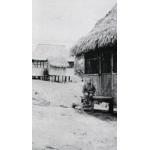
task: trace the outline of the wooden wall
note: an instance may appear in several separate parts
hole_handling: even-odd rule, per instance
[[[112,96],[112,75],[110,74],[103,74],[99,77],[101,78],[101,94],[104,96]]]
[[[114,97],[114,101],[116,105],[117,103],[117,73],[115,73],[111,76],[113,76],[113,81],[112,92],[112,96]]]
[[[93,79],[92,80],[92,83],[95,85],[96,89],[96,95],[101,95],[101,81],[99,76],[97,75],[85,74],[84,77],[84,79],[89,78]]]
[[[92,81],[96,88],[96,95],[109,96],[115,97],[114,98],[114,102],[117,103],[117,73],[112,73],[114,74],[103,74],[99,76],[100,75],[96,75],[86,74],[85,73],[84,78],[89,77],[93,80]]]
[[[94,52],[92,51],[88,53],[85,54],[84,57],[86,67],[84,67],[84,70],[89,69],[90,69],[91,72],[88,71],[87,73],[85,70],[84,75],[85,77],[89,77],[92,78],[93,82],[95,85],[97,90],[96,95],[109,96],[115,97],[114,98],[114,102],[117,103],[117,47],[115,46],[115,47],[111,48],[113,47],[108,48],[104,48],[100,50],[96,49]],[[86,62],[87,62],[87,60],[92,62],[92,61],[96,59],[98,60],[98,63],[96,63],[90,67],[88,65]],[[99,67],[96,72],[92,71],[91,67],[92,68],[96,67],[94,66]]]

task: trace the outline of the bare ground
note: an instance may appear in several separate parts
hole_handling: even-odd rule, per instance
[[[82,87],[82,83],[54,83],[46,81],[33,80],[33,99],[32,97],[33,106],[32,113],[33,111],[32,118],[33,123],[32,127],[33,143],[32,141],[33,146],[33,150],[75,150],[116,150],[117,139],[116,126],[116,118],[108,114],[100,113],[96,114],[90,114],[72,109],[71,106],[73,102],[79,103],[80,99]]]

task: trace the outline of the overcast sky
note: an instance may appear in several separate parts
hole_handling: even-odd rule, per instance
[[[81,37],[87,34],[93,27],[97,21],[97,20],[101,18],[113,7],[116,2],[116,0],[33,0],[33,32],[33,49],[35,48],[37,44],[44,44],[42,43],[51,44],[62,44],[66,45],[67,48],[69,48]]]

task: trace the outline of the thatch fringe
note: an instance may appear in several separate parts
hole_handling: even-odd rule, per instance
[[[38,44],[36,49],[34,52],[33,50],[32,59],[37,60],[48,60],[49,64],[50,65],[54,67],[63,68],[64,68],[68,67],[69,63],[68,65],[67,59],[65,59],[65,58],[61,56],[61,54],[62,56],[61,51],[64,52],[66,49],[64,45],[59,45],[43,44]]]
[[[66,59],[62,57],[50,57],[48,60],[50,66],[56,67],[59,68],[65,68],[69,66],[69,65]]]
[[[117,3],[112,9],[112,10],[108,12],[106,16],[98,21],[95,26],[87,36],[81,38],[74,47],[71,48],[71,55],[73,56],[77,56],[95,49],[96,47],[99,48],[111,46],[113,46],[117,44]]]

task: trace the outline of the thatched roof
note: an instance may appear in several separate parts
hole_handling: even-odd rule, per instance
[[[58,67],[64,67],[64,68],[68,66],[67,60],[63,57],[62,56],[62,52],[63,54],[66,50],[64,45],[57,45],[43,44],[39,44],[35,50],[33,51],[32,55],[32,59],[37,60],[48,60],[48,61],[51,66]]]
[[[69,65],[66,59],[62,57],[51,57],[47,60],[49,61],[49,65],[51,66],[61,68],[59,67],[64,68],[65,68],[69,66]]]
[[[71,51],[71,55],[76,56],[77,56],[90,51],[95,50],[96,47],[99,48],[111,46],[115,46],[117,43],[117,3],[112,9],[112,10],[107,13],[106,16],[98,21],[95,26],[87,36],[81,38],[74,47],[72,47]]]
[[[74,57],[70,57],[66,60],[69,62],[74,62],[75,60],[75,58]]]
[[[48,59],[46,58],[53,56],[51,57],[59,56],[57,57],[62,56],[66,57],[65,56],[67,51],[65,46],[63,45],[46,44],[45,44],[38,44],[34,51],[32,53],[32,58],[35,59],[42,59],[40,60],[44,59]]]

